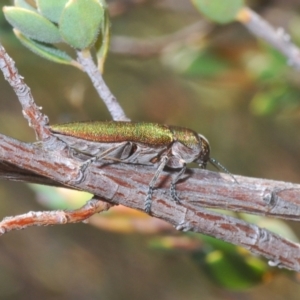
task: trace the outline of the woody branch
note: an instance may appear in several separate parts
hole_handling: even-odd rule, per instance
[[[287,183],[258,179],[254,179],[238,176],[239,184],[233,184],[225,174],[221,176],[217,173],[195,169],[188,172],[188,180],[184,180],[178,184],[178,191],[182,199],[182,205],[175,204],[169,196],[170,177],[168,173],[164,173],[161,178],[161,185],[154,193],[151,214],[172,224],[179,230],[190,230],[214,236],[231,243],[242,246],[257,254],[263,255],[274,263],[293,270],[300,271],[300,253],[299,245],[289,241],[269,231],[235,218],[210,211],[203,208],[203,203],[207,207],[215,207],[243,212],[280,216],[299,220],[299,209],[293,212],[299,198],[300,186]],[[153,175],[153,167],[138,167],[124,164],[115,164],[109,165],[93,164],[86,171],[86,179],[76,184],[78,161],[65,155],[61,150],[42,149],[36,145],[23,143],[0,134],[0,161],[7,161],[17,168],[10,168],[10,178],[17,180],[26,180],[26,173],[18,174],[18,167],[30,173],[38,173],[39,177],[51,178],[55,182],[60,185],[87,191],[112,204],[121,204],[133,208],[142,210],[149,181]],[[42,212],[18,216],[3,220],[0,224],[0,230],[2,234],[10,230],[24,228],[35,225],[50,225],[74,221],[74,219],[63,217],[64,213],[60,211],[55,212]],[[83,208],[79,211],[69,212],[77,215],[76,222],[80,221],[80,216],[90,216],[91,210],[87,212],[87,208]],[[290,206],[290,213],[286,208]],[[42,183],[41,178],[37,182]],[[44,182],[48,184],[48,179]],[[285,253],[289,253],[287,258]]]

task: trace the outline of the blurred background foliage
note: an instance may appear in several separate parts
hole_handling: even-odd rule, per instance
[[[212,155],[235,174],[295,182],[300,182],[300,140],[297,133],[300,125],[300,87],[299,72],[291,68],[284,57],[263,42],[250,35],[242,25],[235,23],[221,26],[207,20],[197,12],[189,1],[163,0],[110,0],[109,5],[112,26],[111,47],[105,67],[104,78],[129,117],[135,121],[147,121],[178,125],[191,128],[207,137],[212,145]],[[265,261],[251,255],[247,251],[201,235],[175,233],[169,224],[123,207],[117,207],[103,215],[92,217],[91,225],[80,224],[41,228],[31,228],[21,232],[12,232],[0,238],[0,299],[39,299],[221,299],[298,299],[300,290],[296,273],[267,268]],[[1,13],[0,18],[0,40],[15,61],[20,73],[30,87],[37,103],[50,118],[51,123],[85,120],[111,120],[110,116],[86,75],[74,68],[49,62],[35,55],[19,44]],[[0,186],[0,204],[2,217],[47,209],[78,207],[91,196],[58,189],[1,181]],[[246,3],[273,25],[285,28],[296,44],[300,45],[300,3],[295,0],[253,0]],[[0,76],[0,132],[24,141],[34,141],[35,137],[22,115],[20,106],[10,86]],[[248,219],[294,240],[299,233],[298,224],[255,217]],[[11,1],[2,1],[2,5],[9,5]]]

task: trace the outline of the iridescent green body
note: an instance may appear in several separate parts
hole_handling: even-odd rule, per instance
[[[51,132],[77,152],[92,157],[83,164],[83,171],[91,162],[102,159],[134,164],[157,165],[157,169],[154,176],[150,182],[145,204],[145,211],[150,212],[152,194],[155,183],[165,166],[181,169],[171,184],[171,194],[173,199],[179,203],[180,202],[175,190],[175,184],[185,172],[186,164],[192,162],[198,163],[201,168],[205,168],[208,161],[216,165],[222,166],[214,160],[210,158],[210,147],[206,138],[190,129],[153,123],[113,122],[115,121],[105,122],[96,121],[98,122],[80,122],[54,125],[50,127]]]
[[[55,132],[83,139],[94,142],[115,143],[128,141],[132,142],[141,143],[151,146],[155,146],[170,145],[175,139],[188,147],[194,147],[198,145],[199,141],[198,136],[194,131],[184,128],[153,123],[116,122],[115,121],[105,122],[96,121],[94,122],[81,122],[53,125],[51,126],[51,130]]]

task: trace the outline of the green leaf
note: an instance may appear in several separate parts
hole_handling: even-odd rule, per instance
[[[229,70],[229,64],[224,60],[216,55],[215,55],[208,51],[202,51],[204,52],[199,52],[197,56],[195,56],[189,67],[186,69],[184,73],[188,76],[199,76],[212,77],[217,76]]]
[[[288,111],[296,111],[299,107],[299,90],[290,88],[289,89],[281,82],[274,82],[273,84],[268,86],[268,88],[261,91],[256,94],[253,98],[250,103],[250,109],[253,114],[262,116],[271,115],[279,112]]]
[[[56,48],[49,44],[43,44],[32,40],[26,37],[19,31],[15,29],[14,28],[14,32],[19,41],[26,47],[33,52],[38,55],[44,58],[57,63],[58,63],[73,65],[77,63],[66,53],[61,50]]]
[[[244,5],[244,0],[192,0],[193,3],[197,9],[207,17],[216,22],[221,23],[228,23],[234,21],[238,12],[241,10]]]
[[[37,5],[39,10],[43,16],[44,16],[48,19],[53,22],[58,23],[64,8],[65,8],[66,3],[70,0],[57,0],[53,1],[45,0],[36,0]]]
[[[21,32],[27,37],[41,42],[50,43],[56,43],[61,42],[61,38],[58,29],[55,25],[45,18],[37,13],[26,9],[15,7],[4,7],[3,9],[5,17],[10,24]]]
[[[207,236],[193,234],[194,237],[202,240],[203,248],[198,251],[194,251],[191,257],[194,261],[195,265],[206,271],[208,278],[221,287],[224,288],[237,291],[252,287],[263,282],[265,277],[268,273],[269,267],[266,262],[257,257],[253,257],[249,252],[238,247],[220,240]]]
[[[66,42],[71,46],[77,49],[81,50],[92,47],[94,44],[101,28],[104,17],[104,9],[98,0],[70,0],[64,9],[59,22],[59,28],[61,35]]]
[[[208,276],[216,283],[223,288],[237,291],[252,287],[258,284],[263,282],[264,275],[266,274],[268,266],[264,263],[258,259],[253,258],[252,260],[239,254],[237,251],[233,253],[225,253],[220,250],[214,250],[207,254],[204,261],[205,265],[204,269],[206,270]]]
[[[107,10],[105,10],[104,19],[102,23],[101,30],[101,34],[99,35],[97,40],[95,44],[96,54],[97,58],[97,62],[98,68],[101,73],[103,73],[104,65],[107,55],[109,49],[110,35],[110,28],[109,15]]]
[[[14,2],[14,6],[17,7],[18,7],[26,9],[37,12],[37,11],[34,7],[29,4],[24,0],[15,0]]]

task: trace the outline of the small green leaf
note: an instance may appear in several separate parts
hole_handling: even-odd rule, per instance
[[[253,98],[250,103],[250,109],[253,114],[262,116],[271,115],[279,112],[290,111],[294,111],[299,108],[299,92],[296,88],[295,90],[291,88],[287,89],[283,84],[278,82],[274,82],[274,83],[264,90],[257,93]]]
[[[37,11],[34,7],[29,4],[24,0],[15,0],[14,2],[14,6],[17,7],[18,7],[26,9],[37,12]]]
[[[207,17],[216,22],[221,23],[228,23],[234,21],[236,18],[237,13],[241,10],[244,5],[244,0],[208,0],[192,0],[192,1],[197,9]]]
[[[37,13],[26,9],[14,7],[4,7],[3,9],[5,17],[10,24],[21,32],[27,37],[41,42],[50,43],[56,43],[61,42],[61,38],[58,29],[55,25],[45,18]]]
[[[224,288],[237,291],[252,287],[265,281],[265,277],[268,273],[269,268],[266,262],[257,257],[250,256],[250,253],[246,250],[242,250],[238,247],[220,240],[207,236],[193,234],[194,238],[202,240],[203,248],[198,251],[194,251],[191,255],[195,265],[199,267],[207,273],[207,277],[221,287]]]
[[[64,9],[59,22],[59,29],[62,36],[65,41],[71,46],[77,49],[81,50],[92,47],[94,44],[101,28],[104,16],[104,9],[98,0],[70,0]]]
[[[212,77],[217,76],[227,71],[229,67],[229,66],[228,62],[221,58],[207,51],[203,51],[198,53],[197,54],[191,62],[189,67],[186,69],[184,73],[189,76],[199,76]]]
[[[101,30],[101,34],[99,34],[98,38],[95,44],[98,68],[101,73],[103,73],[104,68],[104,64],[106,59],[109,48],[110,36],[110,26],[109,15],[107,10],[105,10],[104,16],[104,20],[102,23]]]
[[[61,16],[63,10],[66,4],[69,0],[58,0],[54,1],[44,0],[36,0],[37,5],[39,10],[43,16],[44,16],[48,19],[53,22],[58,23]]]
[[[26,37],[19,31],[15,29],[14,28],[14,32],[19,41],[26,47],[33,52],[38,55],[53,62],[65,64],[74,65],[74,60],[66,53],[61,50],[56,48],[49,44],[43,44],[32,40]]]

